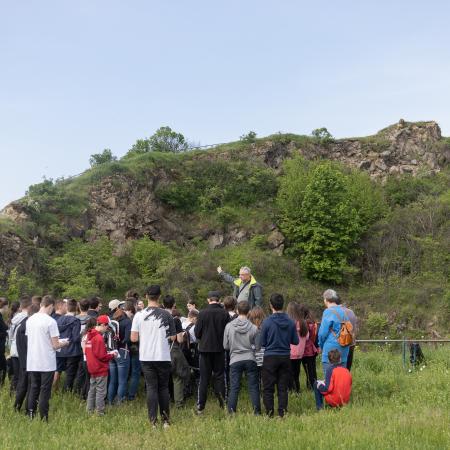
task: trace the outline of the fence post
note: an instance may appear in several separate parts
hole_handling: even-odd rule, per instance
[[[406,340],[404,336],[403,335],[402,350],[402,354],[403,366],[405,370],[407,369],[406,362]]]

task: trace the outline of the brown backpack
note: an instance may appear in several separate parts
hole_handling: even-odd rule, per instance
[[[336,338],[339,344],[344,347],[354,344],[354,332],[352,323],[348,319],[344,312],[344,319],[343,321],[337,312],[332,309],[331,312],[335,314],[339,321],[341,325],[340,330],[338,338],[332,328],[331,331]]]

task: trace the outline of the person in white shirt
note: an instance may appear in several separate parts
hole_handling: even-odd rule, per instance
[[[27,360],[27,370],[31,379],[30,392],[28,398],[28,414],[31,419],[35,417],[37,405],[39,402],[39,412],[42,420],[48,421],[49,403],[53,379],[56,368],[56,351],[68,345],[69,341],[59,341],[59,331],[55,320],[50,316],[54,310],[55,301],[51,295],[45,295],[42,300],[39,312],[30,317],[26,323],[26,334],[28,343]]]
[[[131,342],[139,342],[139,358],[147,389],[147,402],[148,414],[151,425],[155,428],[157,420],[158,405],[164,428],[169,427],[169,406],[170,402],[169,391],[169,380],[172,368],[169,341],[173,342],[176,338],[176,333],[174,320],[171,313],[159,307],[159,301],[161,294],[160,286],[152,285],[147,288],[146,295],[148,302],[148,307],[135,315],[133,319],[130,338]]]

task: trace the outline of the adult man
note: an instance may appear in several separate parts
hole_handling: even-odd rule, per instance
[[[66,374],[63,390],[67,390],[72,391],[79,364],[82,356],[81,341],[81,337],[80,333],[81,329],[81,322],[75,315],[77,311],[77,302],[73,299],[69,299],[66,303],[67,313],[57,318],[56,320],[60,334],[60,338],[67,338],[69,341],[69,345],[60,351],[57,355],[57,374],[64,370]]]
[[[173,317],[169,312],[159,307],[161,292],[159,285],[150,285],[146,291],[146,296],[149,306],[134,316],[131,331],[130,341],[139,343],[139,357],[147,388],[147,404],[149,420],[154,427],[156,426],[158,405],[164,428],[169,426],[170,413],[169,408],[170,401],[169,392],[169,380],[171,372],[171,361],[169,340],[176,341],[176,332]]]
[[[323,294],[323,298],[326,309],[323,314],[318,334],[318,338],[319,346],[322,351],[322,366],[324,374],[325,375],[330,365],[328,358],[329,351],[336,349],[341,353],[341,366],[346,367],[349,350],[349,346],[344,347],[339,344],[338,339],[341,327],[341,322],[348,320],[344,309],[339,305],[340,301],[338,294],[333,289],[327,289]]]
[[[250,310],[256,306],[262,306],[263,302],[262,295],[262,287],[251,274],[250,268],[245,266],[240,268],[239,277],[235,278],[229,274],[223,271],[222,267],[218,266],[217,271],[222,278],[228,283],[232,284],[234,288],[234,292],[233,295],[237,302],[244,301],[249,301]]]
[[[49,403],[53,378],[56,368],[56,350],[69,345],[69,341],[59,341],[59,332],[56,321],[50,316],[53,311],[55,302],[52,296],[46,295],[42,300],[39,312],[30,317],[26,323],[26,333],[28,342],[27,361],[27,368],[31,381],[30,392],[28,398],[28,414],[30,418],[34,418],[36,411],[36,407],[39,398],[39,410],[41,419],[48,421]]]
[[[284,300],[281,294],[273,293],[270,298],[270,303],[272,315],[265,319],[261,328],[261,347],[265,348],[262,370],[263,394],[263,400],[266,411],[270,418],[274,416],[274,395],[275,385],[277,385],[278,401],[278,413],[280,417],[283,417],[288,405],[288,387],[291,375],[290,350],[290,345],[298,345],[299,339],[295,323],[283,310]]]
[[[196,337],[199,341],[198,349],[200,354],[199,369],[200,367],[200,381],[198,393],[197,413],[201,415],[206,405],[208,387],[211,376],[214,374],[214,388],[215,394],[218,399],[220,407],[224,407],[225,391],[224,374],[225,356],[223,344],[224,331],[226,326],[230,319],[229,315],[222,307],[219,303],[220,297],[220,292],[216,291],[210,291],[207,296],[208,306],[204,309],[200,311],[194,331]]]

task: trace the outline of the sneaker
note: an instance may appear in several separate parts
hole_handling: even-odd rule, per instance
[[[203,415],[204,411],[204,409],[201,409],[197,408],[196,410],[196,414],[199,416]]]
[[[167,429],[170,428],[170,423],[168,421],[164,421],[163,424],[163,429]]]

